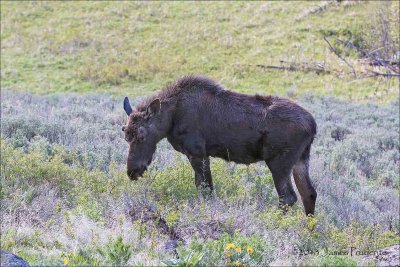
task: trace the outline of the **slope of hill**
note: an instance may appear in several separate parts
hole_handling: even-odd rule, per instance
[[[155,2],[151,3],[141,2],[74,2],[2,2],[1,45],[1,66],[2,88],[44,94],[52,92],[85,92],[100,91],[115,94],[143,95],[159,89],[176,78],[189,73],[203,73],[222,81],[228,88],[244,92],[285,95],[289,91],[290,95],[315,94],[332,94],[349,99],[393,99],[398,93],[398,79],[367,78],[355,79],[351,74],[351,69],[331,52],[322,37],[334,35],[360,43],[368,41],[371,24],[376,22],[377,12],[381,10],[391,23],[388,36],[399,36],[397,24],[399,2],[365,2],[276,2],[272,2],[202,3],[179,2],[171,3]],[[301,63],[322,66],[332,73],[325,74],[310,72],[283,71],[256,67],[257,64],[281,66],[280,60],[290,65]],[[354,63],[359,70],[363,69],[362,65]]]

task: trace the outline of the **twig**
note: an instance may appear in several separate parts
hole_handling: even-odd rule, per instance
[[[333,47],[327,39],[328,38],[324,37],[325,43],[326,41],[329,46],[332,53],[333,51],[337,57],[338,57],[348,65],[352,70],[355,77],[356,78],[357,78],[357,74],[353,66],[344,58],[338,53],[336,49],[333,48]]]
[[[270,65],[259,64],[253,65],[250,64],[249,66],[254,66],[266,69],[274,69],[292,71],[312,72],[316,72],[317,74],[322,73],[330,73],[330,71],[325,69],[324,65],[318,64],[315,66],[309,66],[309,63],[298,63],[296,64],[283,61],[279,61],[283,64],[288,64],[287,66],[283,65],[280,66]]]
[[[263,68],[272,69],[287,70],[293,71],[293,68],[289,67],[280,66],[266,65],[261,64],[251,65],[251,64],[248,66],[254,66]]]
[[[142,200],[138,199],[133,199],[126,195],[125,198],[125,211],[133,221],[140,219],[144,223],[151,221],[155,222],[160,231],[164,234],[168,235],[171,240],[184,241],[182,237],[179,234],[174,228],[169,226],[157,208],[157,207],[148,202],[146,199]]]
[[[346,46],[349,46],[360,52],[361,52],[362,56],[365,57],[369,58],[371,60],[369,64],[369,65],[374,66],[381,66],[389,69],[395,73],[396,74],[400,74],[400,70],[397,68],[393,67],[393,65],[396,66],[400,66],[400,61],[393,61],[382,59],[380,55],[376,52],[383,48],[376,49],[373,51],[367,51],[353,44],[349,41],[344,41],[338,38],[334,37],[337,41]],[[392,76],[397,76],[395,75],[389,75]]]
[[[395,73],[398,74],[400,74],[400,70],[399,70],[392,66],[392,64],[389,64],[388,61],[384,60],[377,54],[376,53],[374,59],[378,64],[376,65],[381,66],[382,66],[389,69]]]
[[[368,54],[369,53],[365,50],[361,48],[356,46],[352,43],[349,41],[347,41],[347,42],[340,39],[336,37],[332,37],[342,44],[346,46],[349,46],[353,48],[362,53],[362,56],[367,56]],[[324,36],[325,42],[326,40]]]
[[[335,3],[332,1],[326,1],[317,5],[310,8],[311,9],[306,10],[295,19],[297,21],[301,20],[310,15],[319,13],[324,11],[331,5]]]
[[[380,62],[376,61],[373,61],[369,62],[369,65],[374,66],[379,66],[377,65],[382,66],[379,64],[382,64],[382,62],[385,64],[394,66],[399,65],[400,67],[400,61],[395,61],[381,60]]]
[[[374,74],[373,76],[377,76],[392,77],[400,77],[400,74],[394,73],[384,73],[373,71],[370,72]]]

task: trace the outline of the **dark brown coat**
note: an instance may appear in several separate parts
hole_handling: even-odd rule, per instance
[[[203,184],[212,189],[212,181],[209,163],[209,157],[218,157],[238,163],[248,164],[260,161],[265,161],[271,171],[278,194],[282,205],[292,205],[297,199],[290,180],[290,175],[292,171],[307,214],[313,214],[317,195],[309,179],[308,166],[311,145],[316,132],[316,124],[311,114],[301,107],[290,100],[274,96],[246,95],[226,90],[220,85],[205,76],[187,76],[170,85],[160,92],[144,101],[132,109],[127,98],[124,102],[124,107],[129,117],[128,123],[123,129],[126,135],[126,139],[130,144],[130,149],[128,157],[128,176],[133,179],[142,175],[151,161],[157,142],[166,137],[174,148],[187,156],[195,172],[195,183],[197,187]]]

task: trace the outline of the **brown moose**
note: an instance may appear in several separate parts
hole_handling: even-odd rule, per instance
[[[217,157],[238,163],[248,164],[260,161],[265,161],[271,172],[279,198],[280,205],[293,205],[297,200],[291,181],[290,175],[293,171],[294,180],[302,199],[306,214],[314,214],[317,194],[309,178],[309,166],[310,148],[316,133],[316,122],[310,113],[290,100],[274,96],[246,95],[226,90],[216,82],[206,77],[193,75],[184,77],[167,86],[163,90],[132,108],[127,97],[124,101],[124,108],[128,116],[127,125],[122,128],[125,134],[125,138],[129,145],[129,153],[127,161],[127,174],[133,181],[140,177],[150,164],[158,142],[165,137],[176,150],[186,155],[195,173],[195,183],[198,188],[202,184],[212,190],[213,186],[211,174],[209,157]]]

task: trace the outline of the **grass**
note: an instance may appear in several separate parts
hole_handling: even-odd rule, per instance
[[[322,37],[333,33],[348,32],[361,37],[379,3],[339,4],[330,5],[324,12],[308,14],[309,10],[316,6],[316,2],[300,2],[294,6],[291,2],[271,2],[201,3],[177,2],[173,3],[159,2],[126,2],[122,3],[104,2],[100,3],[84,2],[75,3],[33,2],[1,2],[2,18],[1,39],[2,47],[1,76],[2,88],[44,94],[59,92],[106,92],[117,95],[126,94],[132,96],[144,95],[160,89],[167,83],[189,73],[204,73],[222,82],[228,88],[242,92],[285,95],[290,88],[295,88],[295,95],[314,94],[331,94],[346,99],[361,101],[366,99],[391,100],[397,96],[399,79],[382,79],[378,78],[356,79],[349,74],[350,70],[329,50]],[[339,70],[342,75],[289,72],[266,70],[250,65],[261,64],[279,64],[280,60],[295,62],[311,61],[324,63],[331,69]],[[388,16],[396,18],[398,2],[392,2],[387,11]]]

